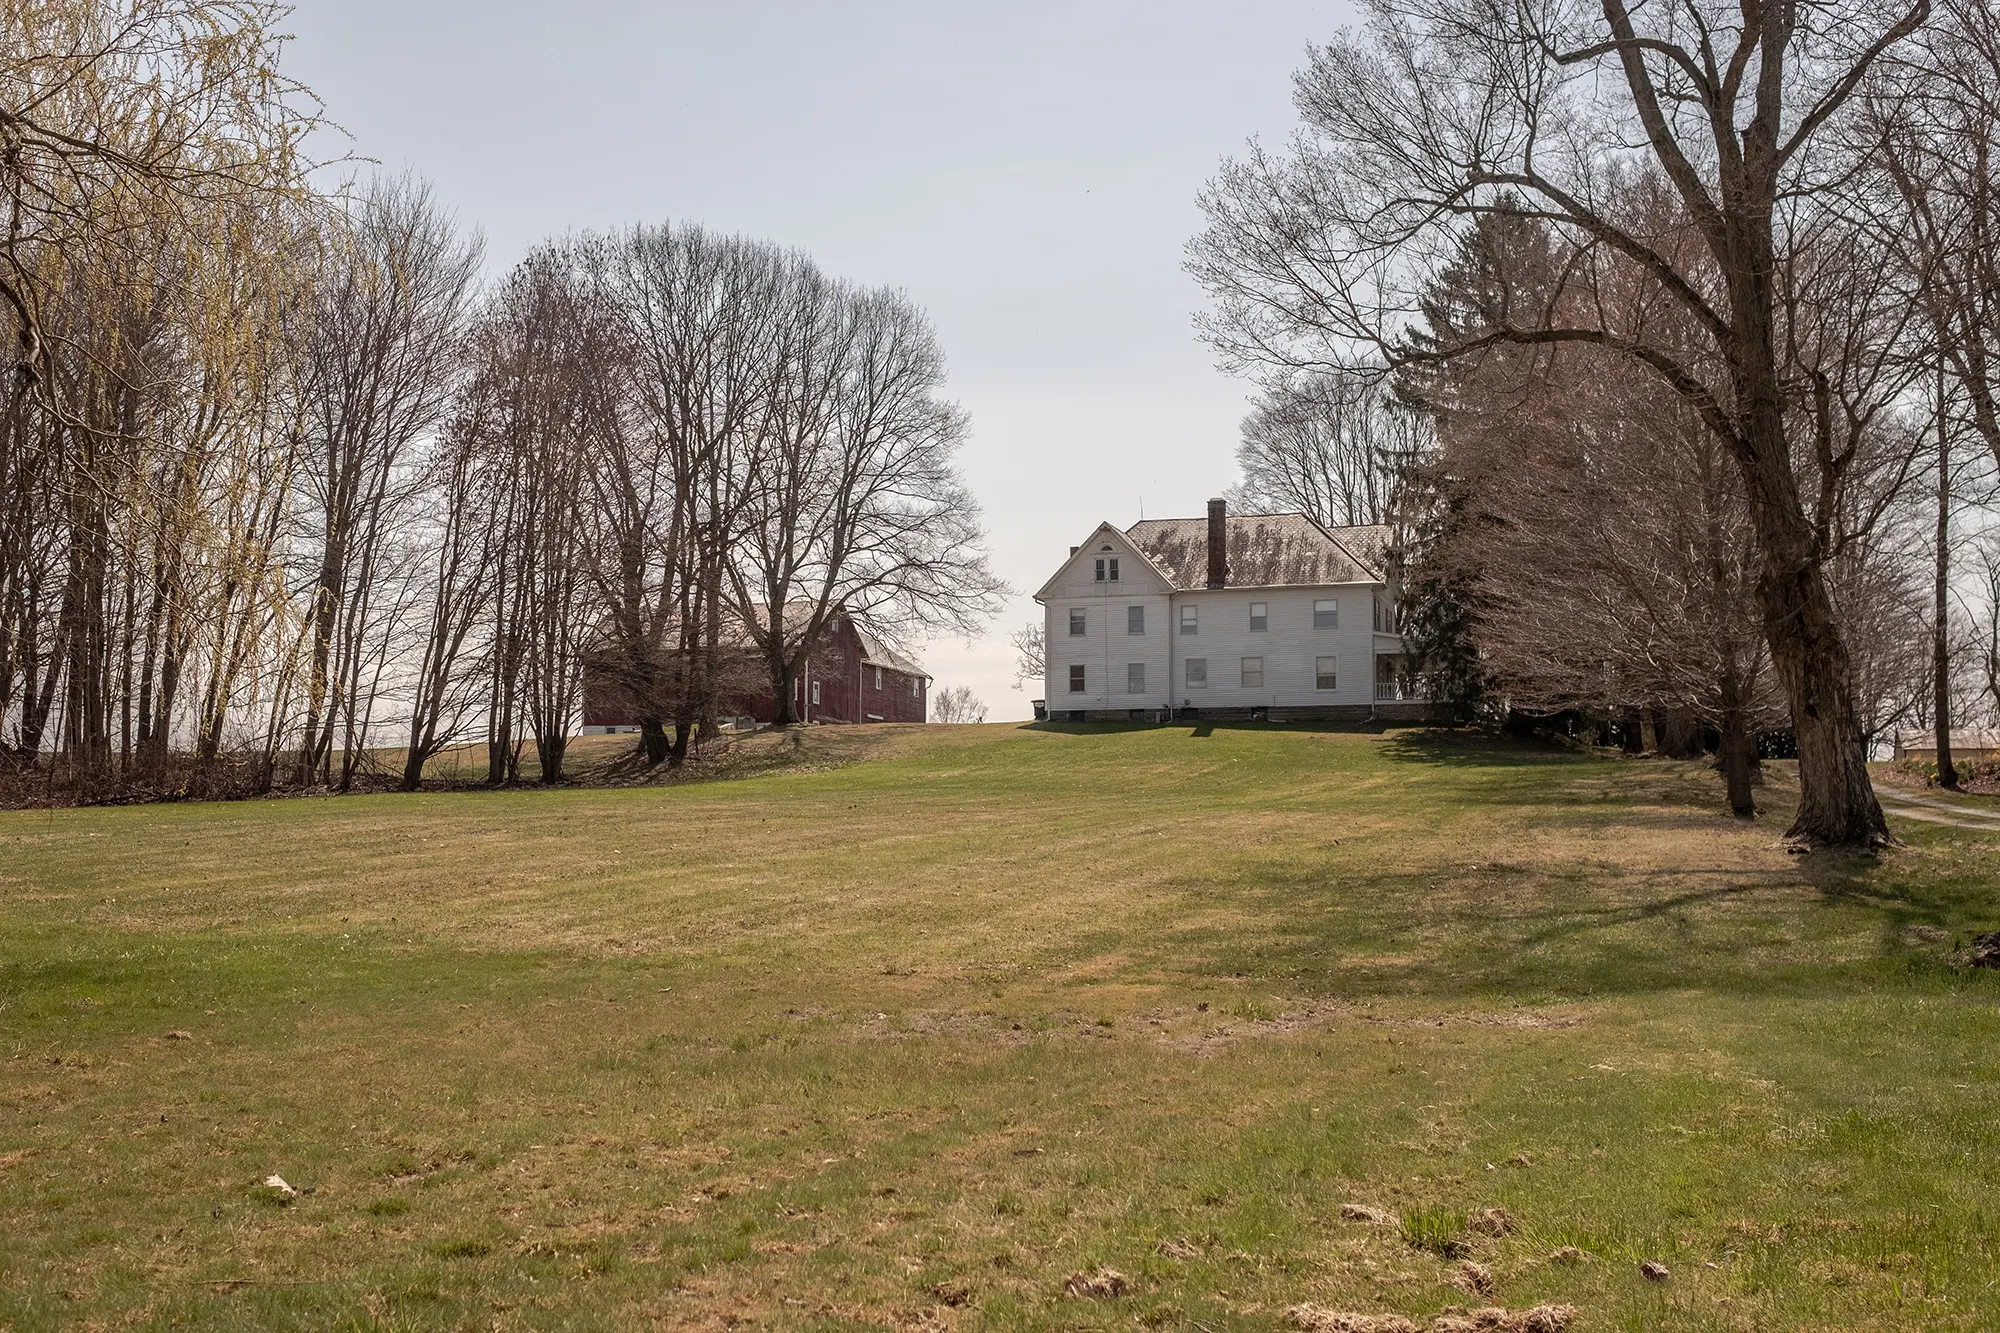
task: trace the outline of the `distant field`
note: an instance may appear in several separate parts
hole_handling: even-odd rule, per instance
[[[1035,728],[815,729],[765,777],[661,787],[364,797],[0,813],[0,1326],[297,1329],[917,1328],[1278,1330],[1291,1304],[1427,1318],[1450,1306],[1572,1304],[1576,1329],[1992,1328],[2000,1305],[2000,974],[1954,971],[1946,959],[1970,932],[2000,928],[2000,835],[1898,820],[1907,845],[1875,859],[1785,854],[1782,779],[1754,827],[1722,816],[1714,776],[1699,767],[1552,753],[1430,734],[1202,728]],[[1127,1275],[1123,1296],[1073,1298],[1064,1281],[1106,1266]],[[1461,1231],[1470,1210],[1506,1209],[1508,1235]],[[1468,1295],[1462,1257],[1491,1272],[1491,1296]],[[275,1172],[306,1194],[282,1204],[258,1183]],[[1387,1225],[1341,1219],[1348,1202],[1394,1214]]]

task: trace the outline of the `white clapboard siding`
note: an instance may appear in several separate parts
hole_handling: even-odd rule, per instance
[[[1169,706],[1169,628],[1172,589],[1164,577],[1119,532],[1104,526],[1076,553],[1043,591],[1046,613],[1046,696],[1050,710],[1160,709]],[[1095,576],[1097,559],[1118,559],[1120,579],[1098,582]],[[1143,663],[1145,691],[1136,695],[1127,689],[1130,663]],[[1128,631],[1129,607],[1143,607],[1144,633],[1133,634]],[[1084,666],[1086,691],[1070,692],[1071,666]],[[1084,634],[1071,634],[1070,611],[1084,612]]]
[[[1178,708],[1205,709],[1367,707],[1376,703],[1376,658],[1400,653],[1400,638],[1374,630],[1375,600],[1387,591],[1381,581],[1289,586],[1178,589],[1123,533],[1105,523],[1069,558],[1036,596],[1045,607],[1046,662],[1045,699],[1050,712]],[[1337,625],[1325,629],[1315,627],[1315,604],[1328,599],[1338,604]],[[1322,656],[1336,659],[1336,688],[1318,689],[1317,662]],[[1245,658],[1262,658],[1262,684],[1244,684]],[[1097,561],[1117,559],[1119,579],[1097,579]],[[1130,666],[1144,663],[1144,690],[1130,691]],[[1189,661],[1206,662],[1206,684],[1190,683]],[[1256,602],[1266,606],[1265,629],[1253,630],[1250,612]],[[1071,667],[1083,666],[1085,689],[1071,691]],[[1195,608],[1195,631],[1182,631],[1183,607]],[[1133,607],[1143,608],[1143,634],[1130,631]],[[1082,611],[1083,633],[1072,633],[1071,612]]]

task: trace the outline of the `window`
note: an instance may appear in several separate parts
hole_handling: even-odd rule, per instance
[[[1246,688],[1261,688],[1264,683],[1264,659],[1260,656],[1241,658],[1241,685]]]
[[[1107,563],[1105,559],[1099,557],[1095,562],[1095,582],[1106,582],[1107,572]]]
[[[1086,611],[1081,608],[1072,608],[1069,612],[1069,634],[1074,637],[1086,635]]]
[[[1120,563],[1117,557],[1100,557],[1095,560],[1095,582],[1120,582]]]
[[[1380,634],[1394,634],[1396,630],[1396,602],[1385,592],[1377,592],[1375,596],[1375,633]]]
[[[1128,635],[1143,635],[1145,631],[1145,606],[1128,606]]]
[[[1202,689],[1207,687],[1208,679],[1207,662],[1205,658],[1191,658],[1186,660],[1186,684],[1189,689]]]
[[[1268,604],[1264,602],[1251,602],[1249,606],[1249,632],[1268,632]]]
[[[1198,633],[1198,606],[1194,604],[1184,604],[1180,609],[1180,632],[1184,635],[1193,635]]]
[[[1120,564],[1119,559],[1114,557],[1109,560],[1109,580],[1113,582],[1120,581]]]
[[[873,668],[873,688],[878,691],[882,689],[883,685],[883,670],[879,665]]]
[[[1315,658],[1315,689],[1323,692],[1337,689],[1336,656],[1323,656]]]
[[[910,692],[913,697],[920,697],[921,683],[919,678],[914,676],[910,678]]]
[[[1338,599],[1322,599],[1314,601],[1313,628],[1317,630],[1338,629]]]
[[[1145,663],[1128,663],[1127,694],[1142,694],[1146,692],[1145,671]]]
[[[1086,689],[1086,667],[1082,665],[1070,665],[1069,670],[1069,693],[1083,693]]]
[[[816,706],[820,703],[821,690],[819,681],[813,681],[811,687],[811,703]]]

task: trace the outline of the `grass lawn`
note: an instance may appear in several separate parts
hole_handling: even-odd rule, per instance
[[[384,796],[0,813],[0,1327],[300,1328],[1282,1328],[1291,1304],[1427,1318],[1447,1306],[1573,1304],[1576,1329],[1992,1328],[2000,1313],[2000,974],[1953,971],[1946,957],[1968,934],[2000,926],[2000,837],[1900,822],[1907,844],[1876,859],[1786,855],[1781,774],[1756,825],[1728,820],[1713,775],[1698,767],[1554,753],[1410,732],[989,727],[815,731],[795,772],[669,787]],[[1130,1279],[1119,1298],[1068,1297],[1064,1280],[1108,1265]],[[1470,1210],[1506,1209],[1508,1235],[1459,1234]],[[1490,1299],[1463,1292],[1459,1248],[1492,1274]],[[257,1184],[273,1172],[307,1193],[281,1204]],[[1394,1224],[1342,1220],[1349,1202],[1395,1213]]]

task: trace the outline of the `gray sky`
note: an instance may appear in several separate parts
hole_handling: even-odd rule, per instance
[[[1202,295],[1180,269],[1183,244],[1200,223],[1193,196],[1221,159],[1256,134],[1272,141],[1290,133],[1290,71],[1352,17],[1346,3],[1195,4],[1176,0],[824,3],[645,4],[632,0],[299,0],[287,63],[352,135],[354,152],[430,177],[445,202],[486,235],[495,274],[549,234],[677,218],[802,247],[832,274],[905,288],[935,319],[952,368],[951,389],[973,418],[963,467],[982,506],[997,569],[1021,594],[982,641],[932,643],[922,656],[940,685],[970,684],[998,719],[1027,716],[1029,693],[1013,690],[1006,633],[1039,614],[1028,597],[1097,521],[1192,514],[1229,483],[1246,386],[1217,372],[1190,324]]]

